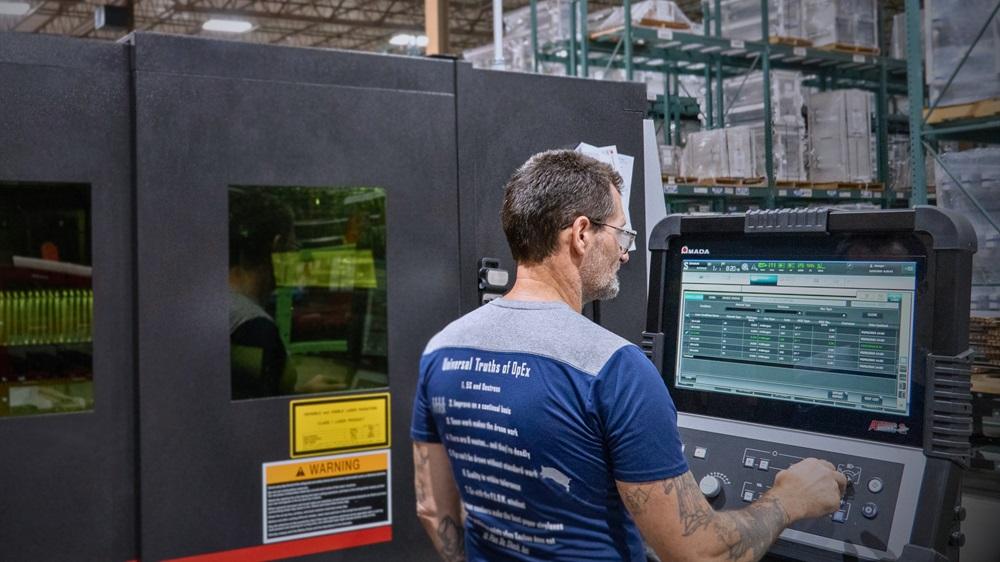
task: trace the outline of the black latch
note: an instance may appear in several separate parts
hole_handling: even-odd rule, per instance
[[[661,332],[652,333],[643,331],[642,338],[640,346],[642,351],[650,360],[662,375],[662,369],[663,353],[665,335]]]
[[[806,232],[827,232],[827,220],[830,210],[823,208],[799,208],[797,209],[785,209],[751,210],[745,213],[744,233],[783,233]]]

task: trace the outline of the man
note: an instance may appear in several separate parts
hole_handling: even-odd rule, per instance
[[[430,341],[422,358],[412,428],[418,515],[444,560],[646,560],[641,534],[661,558],[672,560],[758,560],[785,526],[799,519],[831,513],[838,507],[846,481],[829,463],[809,458],[778,474],[773,489],[743,511],[715,512],[703,497],[685,462],[676,425],[676,411],[657,371],[637,347],[587,320],[579,312],[587,301],[613,298],[618,292],[617,272],[636,233],[627,229],[620,196],[621,180],[608,166],[568,150],[537,153],[507,183],[501,219],[517,267],[516,283],[508,294],[455,321]]]

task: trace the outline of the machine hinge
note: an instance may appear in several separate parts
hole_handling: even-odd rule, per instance
[[[926,455],[951,460],[963,468],[969,468],[971,453],[970,439],[973,429],[971,378],[971,358],[974,351],[970,349],[956,356],[928,355],[927,362],[926,408],[924,434],[924,450]]]

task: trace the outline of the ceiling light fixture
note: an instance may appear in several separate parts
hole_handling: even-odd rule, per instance
[[[26,2],[10,2],[0,1],[0,16],[21,16],[27,14],[31,9],[31,5]]]
[[[249,22],[241,20],[221,19],[211,19],[203,23],[202,29],[206,31],[211,31],[229,33],[244,33],[253,29],[253,24]]]

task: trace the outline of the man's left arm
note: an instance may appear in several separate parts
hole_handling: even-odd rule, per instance
[[[461,562],[465,560],[464,530],[461,500],[452,472],[445,447],[441,444],[414,441],[413,446],[417,515],[431,539],[437,551],[445,562]]]

